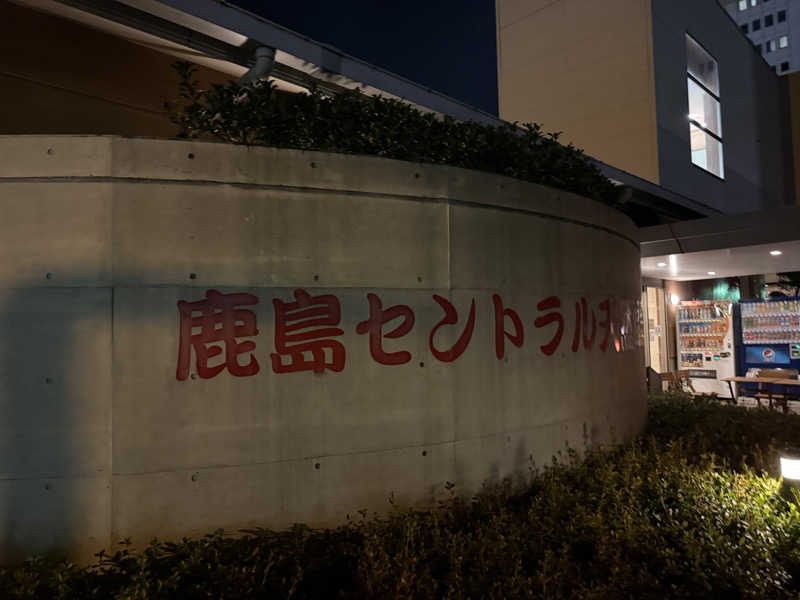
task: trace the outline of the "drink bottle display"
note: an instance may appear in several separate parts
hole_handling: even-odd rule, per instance
[[[732,302],[727,300],[720,301],[685,301],[680,303],[676,312],[677,321],[676,326],[679,370],[688,370],[694,389],[700,393],[712,393],[726,397],[730,395],[727,384],[718,379],[735,375],[735,369],[732,320]],[[755,313],[752,315],[748,314],[748,318],[755,317]]]

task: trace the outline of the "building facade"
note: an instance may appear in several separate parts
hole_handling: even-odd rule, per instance
[[[599,4],[590,0],[558,0],[547,2],[497,1],[499,103],[501,119],[512,121],[538,121],[548,130],[563,131],[563,140],[584,148],[588,154],[673,192],[706,215],[755,211],[794,203],[794,182],[788,83],[775,74],[718,3],[692,0],[611,0]]]
[[[725,0],[724,6],[741,30],[752,42],[757,50],[776,73],[781,75],[800,71],[800,47],[795,47],[800,41],[800,3],[796,0]]]

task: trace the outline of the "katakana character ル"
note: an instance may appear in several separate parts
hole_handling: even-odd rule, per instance
[[[520,318],[515,310],[503,308],[503,299],[497,294],[493,294],[493,298],[495,318],[495,349],[497,358],[501,360],[504,356],[504,344],[506,336],[518,349],[522,346],[524,339],[524,329]],[[508,316],[514,326],[514,335],[505,330],[505,317]]]
[[[305,290],[299,289],[294,292],[295,302],[284,302],[278,299],[272,299],[275,310],[275,353],[271,353],[272,369],[274,373],[285,373],[303,371],[313,371],[321,375],[326,368],[339,373],[344,369],[346,356],[345,347],[337,341],[325,338],[343,335],[343,330],[335,326],[339,325],[341,314],[340,303],[334,295],[326,294],[311,297]],[[288,356],[289,360],[288,364],[283,364],[281,356]],[[326,360],[326,349],[331,352],[331,361]]]
[[[585,349],[591,349],[594,343],[596,335],[596,314],[591,310],[592,318],[592,331],[591,336],[587,336],[588,328],[587,320],[588,316],[588,310],[586,298],[581,298],[580,302],[575,303],[576,320],[575,331],[571,348],[572,352],[577,352],[582,336],[583,344]],[[581,330],[583,333],[581,337]]]
[[[600,342],[600,350],[605,353],[612,329],[611,304],[609,298],[599,303],[599,307],[601,311],[605,312],[605,318],[599,322],[599,328],[602,333],[603,331],[603,336]]]
[[[564,330],[564,319],[560,312],[552,312],[537,318],[534,323],[536,328],[544,327],[552,323],[557,323],[557,328],[552,339],[547,344],[540,346],[542,352],[546,355],[552,355],[558,347],[562,338]],[[538,311],[552,310],[561,308],[561,303],[558,297],[552,296],[540,301],[537,305]]]
[[[377,362],[384,365],[398,365],[408,363],[411,359],[411,355],[408,351],[388,352],[384,351],[382,344],[382,338],[399,338],[410,332],[415,322],[415,317],[411,308],[405,305],[396,305],[384,310],[380,299],[377,295],[371,293],[367,294],[370,310],[370,318],[359,323],[356,328],[357,334],[364,334],[369,333],[369,347],[372,358]],[[382,326],[398,318],[404,319],[392,330],[384,335],[382,331]]]
[[[445,311],[445,316],[434,327],[431,331],[429,338],[429,346],[432,353],[440,362],[453,362],[465,351],[471,339],[473,333],[475,322],[475,299],[472,300],[470,311],[465,328],[456,343],[448,350],[444,351],[440,351],[435,348],[434,341],[434,337],[439,328],[448,324],[456,324],[458,321],[458,315],[456,309],[450,301],[434,293],[433,298]]]
[[[211,289],[206,291],[206,299],[194,302],[178,301],[177,305],[180,316],[180,335],[176,379],[185,380],[189,375],[192,347],[195,352],[197,373],[199,377],[205,379],[212,378],[227,368],[231,375],[239,377],[254,375],[259,372],[259,365],[255,357],[251,355],[247,365],[239,365],[238,356],[253,351],[256,344],[252,341],[238,342],[236,338],[257,336],[256,316],[251,310],[235,308],[238,306],[258,304],[258,298],[252,294],[244,293],[223,294],[216,290]],[[225,358],[224,362],[213,366],[208,365],[209,359],[224,352],[217,343],[223,343]],[[199,333],[193,333],[194,328],[199,328]]]

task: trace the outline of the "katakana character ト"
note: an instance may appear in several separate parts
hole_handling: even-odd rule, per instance
[[[275,310],[275,353],[271,353],[272,369],[275,373],[310,371],[320,374],[327,368],[338,373],[344,369],[346,354],[344,346],[337,341],[325,338],[343,335],[343,330],[335,326],[339,325],[341,314],[340,304],[335,296],[329,294],[310,296],[305,290],[299,289],[294,292],[295,302],[284,302],[278,299],[272,299]],[[289,360],[288,364],[283,364],[282,356],[288,356]],[[326,348],[331,354],[330,362],[326,358]]]
[[[371,293],[367,294],[370,310],[370,318],[359,323],[356,328],[357,334],[364,334],[369,333],[369,347],[372,358],[377,362],[384,365],[398,365],[408,363],[411,359],[411,355],[408,351],[388,352],[384,351],[382,344],[382,338],[399,338],[410,332],[415,322],[415,317],[411,308],[405,305],[396,305],[384,310],[380,299],[377,295]],[[383,334],[382,329],[383,325],[400,318],[404,319],[390,332]]]
[[[449,349],[445,351],[441,351],[437,350],[434,344],[434,337],[439,328],[445,325],[458,323],[458,315],[456,309],[450,301],[434,293],[433,298],[445,311],[445,316],[435,325],[430,334],[429,339],[429,346],[432,353],[440,362],[453,362],[465,351],[471,339],[475,324],[475,299],[472,300],[469,316],[465,328],[456,343]]]
[[[497,358],[501,360],[504,356],[504,346],[505,338],[508,337],[512,344],[519,348],[522,346],[524,339],[524,329],[520,318],[515,310],[503,308],[503,299],[497,294],[493,294],[493,299],[495,319],[495,349]],[[514,328],[513,335],[505,330],[505,316],[510,318]]]
[[[536,328],[544,327],[552,323],[557,323],[557,327],[553,337],[547,344],[540,346],[542,352],[546,355],[552,355],[558,347],[562,338],[564,330],[564,319],[560,311],[558,312],[551,312],[543,316],[537,318],[534,323]],[[540,301],[537,305],[538,311],[542,311],[558,309],[562,306],[559,297],[552,296]]]
[[[238,356],[253,351],[256,344],[252,341],[238,342],[237,338],[254,336],[258,334],[255,315],[251,310],[235,308],[238,306],[258,304],[258,298],[252,294],[244,293],[224,294],[212,289],[206,291],[206,299],[194,302],[187,302],[182,300],[177,303],[180,316],[180,333],[177,371],[176,376],[178,380],[185,380],[189,375],[192,347],[195,352],[197,373],[199,377],[205,379],[212,378],[226,368],[232,376],[242,377],[257,374],[260,366],[252,354],[247,365],[239,365]],[[212,367],[208,365],[209,359],[224,352],[219,343],[224,346],[225,361]],[[198,334],[192,332],[199,328]]]

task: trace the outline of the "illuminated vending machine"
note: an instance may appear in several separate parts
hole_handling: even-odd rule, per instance
[[[699,393],[715,393],[722,397],[730,397],[729,385],[719,379],[735,376],[736,368],[732,313],[732,302],[727,300],[682,301],[677,308],[677,334],[678,366],[679,370],[688,370],[695,391]]]
[[[787,368],[800,369],[800,298],[774,298],[776,299],[740,301],[741,329],[740,375],[745,376],[750,369],[759,368]]]

